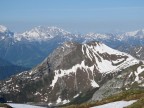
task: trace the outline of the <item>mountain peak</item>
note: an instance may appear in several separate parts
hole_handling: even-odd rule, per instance
[[[12,32],[6,27],[2,25],[0,25],[0,40],[5,40],[3,39],[8,38],[14,36],[14,33]]]
[[[125,35],[128,36],[135,36],[140,35],[144,35],[144,29],[139,29],[141,30],[138,30],[130,32],[126,32]]]
[[[144,29],[140,29],[142,30],[138,30],[136,35],[144,35]]]
[[[26,39],[31,41],[34,40],[41,40],[39,41],[43,40],[47,40],[52,38],[56,36],[62,36],[70,34],[69,32],[65,31],[64,30],[57,27],[50,27],[39,26],[35,27],[32,29],[21,34],[20,33],[21,37],[26,38]]]
[[[127,32],[117,36],[118,40],[122,40],[120,41],[124,40],[125,41],[130,39],[130,38],[135,40],[136,39],[144,39],[144,29],[140,29],[138,30]]]
[[[6,27],[2,25],[0,25],[0,32],[6,32],[8,30],[7,27]]]

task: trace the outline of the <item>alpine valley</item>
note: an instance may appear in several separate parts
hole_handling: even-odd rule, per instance
[[[33,69],[19,73],[1,81],[0,82],[0,94],[2,95],[9,101],[21,103],[30,102],[35,103],[48,104],[49,106],[53,106],[77,104],[88,103],[93,102],[97,102],[114,95],[131,90],[140,90],[144,91],[144,30],[140,30],[118,34],[101,34],[97,33],[79,34],[73,34],[62,29],[55,27],[36,27],[29,31],[22,33],[14,33],[9,30],[4,26],[0,26],[0,58],[8,61],[15,65],[26,67],[30,67]],[[140,99],[140,96],[134,95],[138,98],[131,97],[131,99]]]
[[[5,79],[11,76],[16,74],[30,69],[31,68],[28,68],[20,66],[15,65],[11,63],[6,60],[0,58],[0,80]]]

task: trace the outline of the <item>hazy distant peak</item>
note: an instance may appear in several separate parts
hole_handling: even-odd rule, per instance
[[[31,41],[34,40],[40,40],[38,41],[42,40],[45,40],[50,39],[56,36],[60,35],[64,36],[70,34],[70,33],[60,28],[56,27],[50,27],[39,26],[35,27],[32,29],[21,34],[20,33],[21,37],[26,38],[26,39]]]
[[[6,27],[2,25],[0,25],[0,32],[6,32],[8,30],[7,27]]]
[[[144,33],[144,29],[142,29],[138,30],[129,32],[126,32],[125,35],[130,36],[143,35]]]

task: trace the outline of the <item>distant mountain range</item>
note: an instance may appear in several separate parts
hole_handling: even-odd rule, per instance
[[[2,94],[6,97],[8,101],[19,102],[44,102],[50,105],[59,105],[68,103],[72,103],[79,104],[88,101],[92,100],[93,101],[102,99],[110,95],[123,91],[133,89],[144,89],[144,66],[143,62],[137,59],[126,53],[115,50],[100,42],[92,41],[94,42],[90,42],[83,44],[72,42],[66,42],[61,46],[56,49],[40,64],[34,68],[32,70],[20,73],[6,80],[0,82],[0,94]]]
[[[139,59],[144,59],[144,55],[143,51],[144,47],[144,30],[139,30],[131,32],[127,32],[122,34],[101,34],[97,33],[79,34],[73,34],[62,29],[55,27],[47,27],[39,26],[32,29],[23,33],[16,33],[12,32],[7,28],[1,25],[0,28],[0,57],[16,65],[20,65],[26,67],[33,67],[39,64],[48,55],[56,48],[60,45],[66,41],[73,41],[81,43],[85,43],[91,41],[98,41],[102,42],[111,47],[118,50],[126,52],[130,54]]]

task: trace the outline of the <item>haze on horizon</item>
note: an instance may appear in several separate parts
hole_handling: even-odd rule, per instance
[[[45,26],[55,26],[60,27],[68,31],[73,32],[87,33],[88,32],[119,32],[135,30],[144,28],[144,0],[70,0],[20,0],[1,0],[0,3],[0,25],[2,25],[6,26],[12,30],[17,32],[21,32],[32,28],[36,26],[42,25]]]

